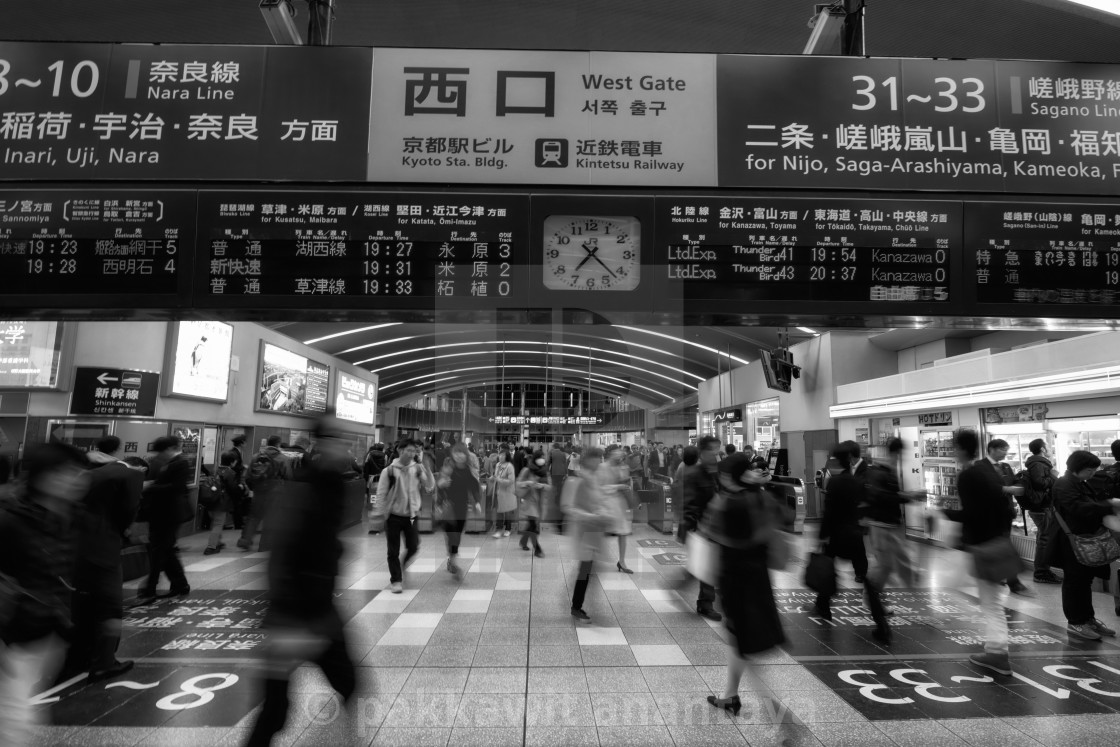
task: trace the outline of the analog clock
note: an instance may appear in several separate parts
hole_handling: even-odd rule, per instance
[[[641,222],[633,216],[553,215],[545,218],[542,267],[544,286],[551,290],[623,291],[636,289],[640,280],[641,258]]]

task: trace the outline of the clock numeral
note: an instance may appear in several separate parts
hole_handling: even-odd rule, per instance
[[[629,240],[629,236],[626,234],[619,234],[617,237],[617,243],[621,244],[625,244]]]
[[[551,259],[555,259],[559,257],[559,250],[555,249],[553,249],[549,251],[549,256]]]
[[[564,275],[566,272],[566,265],[558,265],[555,269],[555,275]]]
[[[590,232],[596,232],[599,230],[599,226],[598,222],[594,221],[588,221],[587,226],[587,230]]]
[[[596,287],[596,282],[594,278],[588,278],[586,282],[586,286],[588,289],[592,289]]]
[[[622,257],[625,260],[630,260],[634,258],[634,254],[632,250],[627,250],[623,252]]]
[[[566,245],[570,243],[570,237],[563,235],[557,235],[557,243],[561,245]]]
[[[611,286],[611,281],[610,276],[606,275],[604,275],[601,279],[602,284],[607,287]]]

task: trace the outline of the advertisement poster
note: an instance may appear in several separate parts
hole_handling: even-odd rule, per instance
[[[339,419],[370,426],[375,423],[377,385],[373,382],[363,380],[339,371],[335,404],[336,415]]]
[[[325,412],[329,379],[329,366],[312,361],[298,354],[271,344],[262,342],[262,347],[257,410],[296,415],[317,415]]]
[[[24,321],[0,322],[0,389],[11,388],[52,388],[56,386],[59,372],[59,364],[62,348],[62,326],[56,322]]]
[[[178,323],[175,338],[175,345],[170,390],[167,394],[171,396],[180,396],[222,401],[227,400],[233,330],[232,325],[221,322],[205,321],[184,321]]]

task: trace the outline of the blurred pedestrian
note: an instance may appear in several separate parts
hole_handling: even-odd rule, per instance
[[[512,531],[512,522],[517,509],[516,483],[516,474],[508,451],[504,449],[497,454],[493,469],[493,475],[495,511],[494,538],[509,537]]]
[[[186,596],[191,590],[177,554],[174,549],[179,529],[183,523],[191,519],[193,514],[189,498],[188,485],[192,477],[192,465],[182,454],[182,444],[179,436],[164,436],[156,439],[153,445],[156,457],[153,461],[161,466],[144,488],[142,502],[142,512],[149,523],[149,576],[137,593],[137,604],[147,604],[155,599],[161,573],[166,573],[171,589],[164,597]]]
[[[221,489],[213,502],[207,508],[210,515],[210,530],[204,555],[217,554],[226,545],[222,540],[222,534],[227,517],[233,512],[242,492],[242,483],[235,471],[236,457],[228,451],[220,455],[220,463],[216,469],[216,475]]]
[[[859,514],[859,506],[865,502],[865,489],[863,481],[852,474],[852,445],[858,450],[858,444],[846,440],[834,447],[831,454],[842,470],[830,478],[825,498],[819,534],[822,552],[834,559],[838,557],[851,561],[857,581],[863,582],[868,569],[868,564]],[[832,620],[830,603],[831,595],[817,594],[815,613],[825,620]],[[889,639],[889,630],[880,626],[876,631],[876,637],[883,640]],[[757,462],[745,449],[742,453],[750,459],[753,467],[757,469]]]
[[[231,506],[232,522],[234,530],[241,530],[244,525],[244,520],[248,513],[249,505],[249,490],[245,482],[245,476],[246,468],[244,454],[244,445],[247,439],[246,434],[237,434],[231,440],[231,447],[224,452],[222,456],[229,455],[231,460],[230,465],[237,479],[237,491],[231,498]]]
[[[630,491],[630,478],[628,467],[623,460],[623,452],[620,445],[614,444],[607,448],[604,461],[597,470],[597,477],[600,488],[611,501],[615,516],[615,520],[608,533],[617,537],[618,549],[618,560],[616,567],[618,572],[629,574],[634,573],[626,564],[626,538],[632,534],[632,495]]]
[[[406,438],[397,445],[399,457],[383,471],[378,483],[378,488],[375,498],[373,525],[378,526],[383,525],[386,536],[391,592],[403,593],[403,575],[402,568],[408,565],[419,551],[420,539],[415,520],[421,509],[421,490],[433,491],[435,487],[435,478],[421,460],[421,441]],[[402,533],[405,539],[406,555],[402,563],[400,556],[400,543]]]
[[[708,703],[737,715],[741,707],[739,688],[743,676],[747,675],[753,684],[752,690],[764,691],[768,689],[750,666],[750,658],[783,643],[785,639],[772,588],[767,562],[769,544],[775,532],[783,530],[786,522],[780,502],[764,487],[770,478],[768,473],[758,468],[746,453],[738,452],[720,461],[718,469],[719,497],[713,501],[710,527],[713,539],[719,546],[719,589],[726,627],[731,634],[726,683],[722,697],[708,696]]]
[[[596,556],[601,553],[604,533],[615,521],[615,515],[610,500],[599,487],[596,473],[603,460],[603,451],[596,447],[588,447],[582,453],[580,474],[565,481],[561,503],[572,537],[573,551],[580,562],[571,605],[571,615],[581,622],[590,623],[591,619],[583,608],[585,598],[591,572]]]
[[[718,470],[721,440],[713,435],[705,435],[698,440],[699,462],[696,468],[682,473],[683,518],[678,534],[683,543],[689,531],[698,531],[710,503],[718,491]],[[697,613],[703,617],[718,622],[723,618],[714,608],[716,593],[715,588],[701,580],[696,605]]]
[[[128,671],[134,666],[132,660],[118,661],[116,657],[123,629],[123,576],[121,554],[124,537],[136,517],[142,493],[144,474],[120,460],[121,440],[114,435],[99,440],[94,450],[86,455],[90,465],[89,489],[78,505],[75,524],[77,533],[74,585],[76,589],[73,617],[74,629],[65,669],[67,673],[89,672],[89,681],[94,682],[111,678]]]
[[[21,465],[22,479],[7,490],[0,502],[0,599],[4,599],[0,627],[0,743],[7,747],[23,747],[32,743],[36,708],[31,701],[34,686],[52,681],[63,659],[63,641],[71,632],[70,604],[72,589],[66,580],[72,573],[74,554],[72,521],[76,503],[89,491],[85,455],[71,446],[51,442],[27,447]]]
[[[1003,492],[1004,485],[993,470],[978,464],[980,440],[973,430],[960,429],[954,435],[954,450],[958,466],[957,487],[961,508],[943,512],[951,519],[961,521],[961,541],[973,554],[975,576],[980,609],[984,619],[983,643],[984,653],[970,655],[970,662],[1009,677],[1012,673],[1008,653],[1009,635],[1004,606],[1006,591],[1004,581],[1010,574],[1000,573],[993,575],[990,569],[1003,564],[983,561],[980,549],[1005,544],[1009,547],[1011,523],[1016,513],[1013,504]]]
[[[268,747],[274,735],[284,728],[289,708],[290,677],[303,662],[318,664],[331,687],[349,704],[356,687],[355,667],[348,653],[343,621],[334,603],[335,584],[343,548],[338,536],[342,524],[345,488],[343,474],[349,470],[352,457],[347,453],[345,441],[326,419],[315,428],[315,451],[305,456],[271,512],[268,607],[262,624],[267,636],[264,652],[264,701],[247,743],[247,747]],[[357,743],[357,735],[349,734],[345,743]]]
[[[245,481],[251,493],[250,511],[245,521],[241,537],[237,542],[238,548],[252,552],[257,532],[269,513],[272,504],[283,490],[284,482],[290,480],[293,474],[293,466],[291,460],[280,451],[281,439],[278,435],[268,437],[265,447],[255,455],[246,467]]]
[[[543,452],[538,451],[531,456],[528,463],[518,475],[517,486],[521,512],[526,522],[519,545],[522,550],[529,550],[529,542],[533,544],[535,557],[544,557],[539,540],[541,515],[551,488],[548,481],[547,461]]]
[[[448,552],[447,571],[457,578],[461,578],[461,570],[457,562],[462,533],[467,519],[470,507],[473,505],[478,513],[482,513],[481,498],[481,489],[478,481],[470,467],[469,452],[463,444],[457,443],[450,451],[450,455],[443,464],[436,482],[438,487],[439,513]]]

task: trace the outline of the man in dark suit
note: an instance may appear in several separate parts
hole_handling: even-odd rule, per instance
[[[146,516],[149,523],[149,552],[150,570],[148,578],[137,594],[138,601],[144,604],[155,599],[160,575],[165,572],[170,582],[170,590],[166,597],[186,596],[191,590],[174,547],[180,525],[189,519],[190,507],[188,487],[192,476],[192,465],[182,454],[181,440],[176,436],[164,436],[153,442],[157,460],[162,466],[145,488],[143,498]]]
[[[1014,486],[1014,471],[1004,460],[1009,450],[1009,444],[1005,440],[996,438],[990,441],[986,448],[987,457],[977,461],[976,465],[1000,482],[1004,494],[1012,511],[1015,512],[1013,497],[1021,489]],[[1005,582],[1011,593],[1028,598],[1037,596],[1034,592],[1016,577],[1012,577]]]
[[[80,503],[81,510],[76,514],[77,538],[74,586],[77,590],[73,614],[74,630],[65,671],[75,673],[89,671],[90,682],[108,679],[128,671],[134,666],[132,661],[117,661],[116,654],[122,634],[123,606],[121,552],[123,538],[136,516],[141,497],[143,473],[120,461],[121,440],[114,435],[100,440],[87,457],[90,463],[89,490]]]
[[[243,446],[247,439],[244,434],[238,434],[231,439],[231,447],[221,456],[230,458],[229,464],[236,478],[238,490],[236,495],[231,496],[231,500],[234,529],[242,528],[248,505],[248,489],[245,483],[245,470]]]

